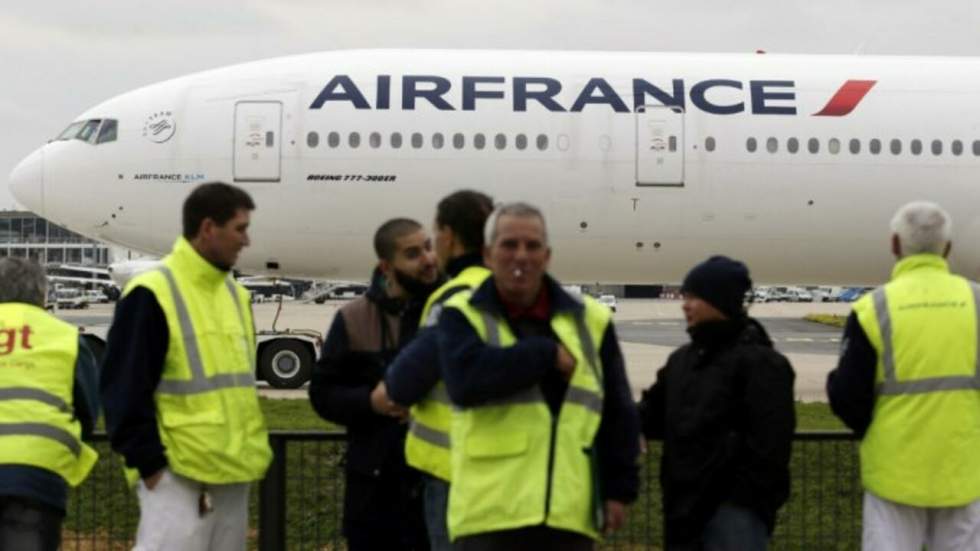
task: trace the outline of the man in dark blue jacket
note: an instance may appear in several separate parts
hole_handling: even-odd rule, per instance
[[[470,305],[497,318],[502,318],[518,341],[513,346],[499,347],[486,343],[459,309],[446,307],[439,320],[438,335],[444,378],[451,401],[461,408],[474,408],[537,387],[543,396],[556,427],[565,404],[572,401],[569,382],[575,369],[589,369],[578,365],[552,329],[551,319],[562,313],[582,313],[584,306],[580,300],[568,294],[546,271],[550,257],[544,218],[536,208],[521,203],[502,206],[488,222],[484,260],[494,274],[467,299]],[[602,391],[601,420],[593,442],[599,470],[592,475],[597,483],[602,529],[607,535],[623,525],[626,515],[626,505],[636,500],[638,489],[639,422],[613,323],[608,323],[598,346]],[[474,534],[454,540],[455,549],[592,549],[593,541],[581,533],[539,525]],[[559,491],[590,492],[590,488],[563,488]],[[549,473],[531,473],[527,476],[553,476]]]

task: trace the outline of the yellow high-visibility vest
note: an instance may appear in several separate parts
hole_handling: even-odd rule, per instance
[[[897,263],[890,282],[861,298],[854,306],[858,321],[877,354],[876,382],[877,394],[870,426],[860,446],[862,480],[866,489],[883,498],[902,504],[923,507],[963,506],[980,498],[980,359],[978,355],[978,309],[980,305],[980,286],[963,278],[950,274],[945,260],[937,255],[923,254],[905,257]]]
[[[452,473],[448,511],[448,525],[451,540],[468,535],[544,524],[550,527],[574,532],[599,539],[597,511],[601,511],[601,496],[597,495],[594,455],[595,437],[600,424],[603,399],[602,366],[597,349],[611,320],[610,310],[590,297],[585,297],[582,310],[556,313],[551,320],[551,329],[577,362],[557,419],[554,419],[538,385],[504,399],[473,407],[454,410],[451,423],[451,461]],[[445,303],[446,308],[454,308],[464,314],[481,339],[490,346],[509,347],[517,342],[509,325],[493,313],[479,309],[470,303],[471,292],[460,292]]]
[[[182,236],[159,268],[139,275],[127,285],[124,294],[142,286],[153,293],[167,320],[169,341],[161,380],[154,394],[159,432],[165,449],[169,468],[174,472],[195,481],[218,484],[255,481],[263,477],[272,457],[266,427],[255,387],[256,344],[248,291],[234,281],[229,273],[219,270],[201,257]]]
[[[20,303],[1,303],[0,308],[0,464],[18,464],[42,468],[58,474],[71,486],[77,486],[85,479],[97,460],[98,454],[81,440],[81,426],[73,411],[73,397],[79,333],[77,328],[54,317],[39,307]]]
[[[444,383],[440,380],[435,387],[419,402],[410,408],[411,420],[405,450],[407,463],[415,468],[446,481],[450,481],[450,432],[451,404]],[[435,326],[447,293],[476,289],[492,274],[484,266],[470,266],[445,283],[430,295],[422,312],[421,325],[427,327]]]

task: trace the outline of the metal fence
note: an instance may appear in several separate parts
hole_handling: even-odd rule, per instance
[[[265,479],[251,492],[249,546],[263,550],[341,550],[346,548],[340,531],[343,499],[343,458],[345,445],[343,432],[321,432],[275,431],[269,436],[276,458]],[[844,432],[808,432],[796,434],[791,465],[792,485],[790,501],[780,510],[771,549],[859,550],[861,501],[857,448],[853,434]],[[138,518],[136,495],[125,487],[120,457],[110,453],[104,436],[99,435],[95,444],[102,456],[89,479],[72,493],[64,526],[62,549],[69,551],[122,550],[131,548]],[[631,509],[627,526],[599,547],[604,550],[661,549],[662,537],[660,489],[657,477],[661,454],[658,443],[652,443],[641,468],[642,493]]]

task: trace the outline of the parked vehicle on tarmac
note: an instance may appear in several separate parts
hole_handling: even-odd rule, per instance
[[[788,288],[784,294],[785,300],[792,302],[812,302],[814,299],[813,294],[808,290],[801,288]]]
[[[839,301],[844,302],[853,302],[860,298],[867,290],[866,288],[858,287],[851,287],[843,291],[839,296]]]
[[[598,302],[610,308],[612,312],[617,312],[617,301],[615,296],[611,294],[603,294],[598,297]]]
[[[752,292],[752,302],[757,303],[765,303],[769,295],[769,290],[765,287],[756,287]]]
[[[83,289],[68,287],[59,287],[55,288],[53,299],[56,308],[63,309],[84,309],[88,307],[89,303],[89,299],[85,296],[85,292]]]

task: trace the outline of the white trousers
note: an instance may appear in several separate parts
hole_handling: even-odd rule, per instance
[[[869,492],[865,492],[863,504],[863,537],[862,550],[867,551],[922,551],[924,545],[928,551],[980,551],[980,500],[958,507],[925,508],[903,505],[879,497]]]
[[[249,484],[208,485],[208,492],[212,498],[213,510],[202,517],[199,512],[199,500],[201,493],[201,484],[172,473],[169,469],[165,469],[163,475],[153,490],[149,490],[141,480],[138,484],[138,493],[140,517],[134,551],[243,551],[246,547],[246,539]]]

